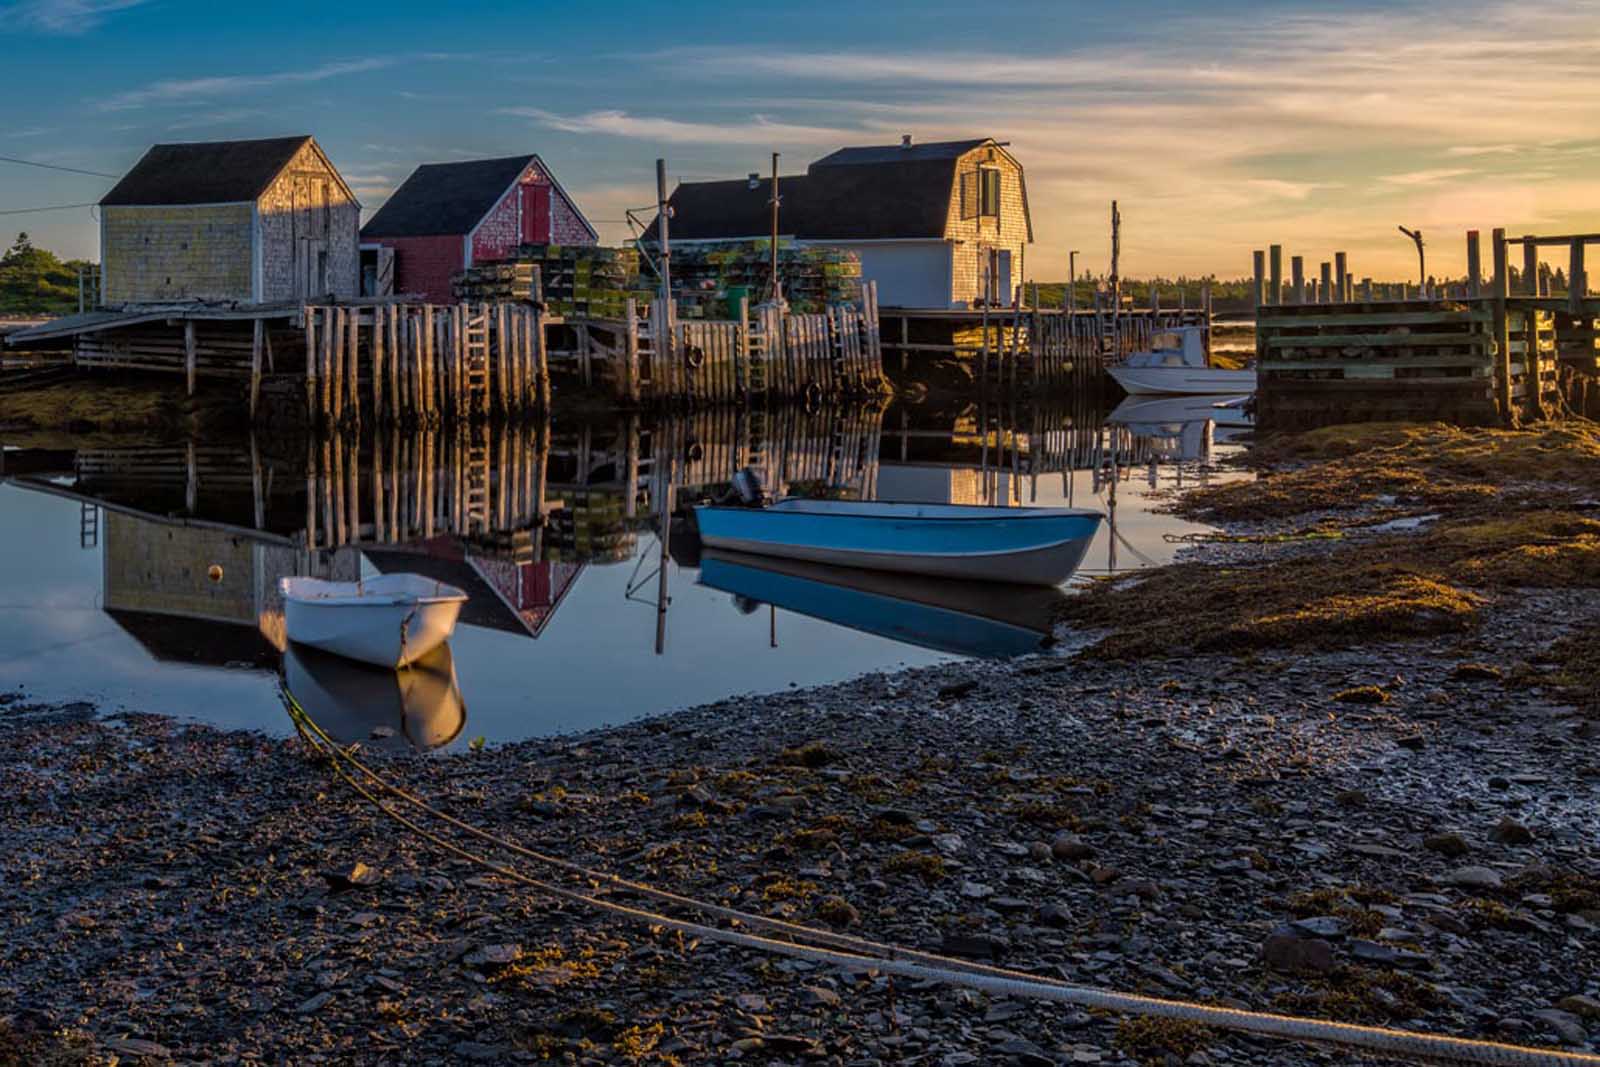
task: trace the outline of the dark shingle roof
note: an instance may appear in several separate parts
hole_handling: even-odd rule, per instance
[[[954,158],[855,166],[815,166],[804,176],[780,177],[780,234],[806,239],[847,239],[944,238],[954,186]],[[770,179],[761,179],[753,190],[747,181],[683,183],[672,194],[672,236],[687,240],[743,238],[770,233]]]
[[[301,136],[258,140],[154,145],[99,203],[106,206],[209,204],[256,200],[311,137]]]
[[[361,230],[363,238],[455,235],[469,233],[494,206],[536,156],[529,155],[419,166],[391,196]]]
[[[932,161],[937,160],[953,161],[973,149],[988,143],[987,137],[959,141],[915,143],[908,147],[903,145],[859,146],[841,148],[810,165],[814,168],[830,166]]]

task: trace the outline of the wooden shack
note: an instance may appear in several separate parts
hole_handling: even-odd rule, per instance
[[[358,292],[358,234],[360,207],[350,189],[311,136],[258,140],[154,145],[101,201],[102,299],[107,306],[192,300],[267,303],[354,297]]]
[[[844,147],[812,163],[804,175],[778,176],[778,236],[803,244],[835,247],[853,252],[860,258],[862,278],[877,282],[885,306],[924,308],[968,308],[982,302],[1009,306],[1023,273],[1025,247],[1033,238],[1023,166],[1002,143],[990,138],[915,144],[907,136],[899,145]],[[673,213],[670,234],[673,244],[770,238],[772,231],[772,179],[753,174],[746,180],[680,183],[670,200]]]
[[[538,155],[420,165],[361,230],[364,294],[376,297],[405,292],[439,304],[453,302],[451,276],[476,264],[511,259],[522,244],[595,245],[600,236]]]

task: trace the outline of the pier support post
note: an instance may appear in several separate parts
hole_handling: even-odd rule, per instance
[[[1304,271],[1304,260],[1302,256],[1292,256],[1291,261],[1291,273],[1292,303],[1302,305],[1306,303],[1306,291]]]
[[[1254,250],[1253,255],[1254,283],[1254,303],[1258,308],[1266,304],[1266,254],[1264,250]]]
[[[1338,289],[1337,302],[1346,303],[1351,301],[1353,294],[1353,289],[1348,269],[1347,252],[1340,251],[1335,253],[1335,276]]]
[[[1540,296],[1539,275],[1539,256],[1537,239],[1531,235],[1525,235],[1522,244],[1523,258],[1521,291],[1527,295],[1535,297]]]
[[[192,397],[196,390],[197,360],[197,349],[196,328],[194,320],[186,319],[184,325],[185,365],[187,395]]]
[[[265,330],[265,321],[257,317],[253,324],[250,389],[249,394],[249,414],[252,422],[257,412],[261,383],[263,348],[263,341]],[[254,448],[254,441],[252,437],[252,445]]]
[[[1270,246],[1269,252],[1270,260],[1270,280],[1267,304],[1276,305],[1282,303],[1283,266],[1282,261],[1282,246],[1275,244]]]
[[[1476,229],[1467,231],[1466,245],[1467,265],[1467,295],[1473,298],[1481,297],[1481,256],[1480,233]]]
[[[1495,364],[1497,400],[1502,419],[1509,425],[1517,421],[1512,406],[1510,345],[1508,312],[1509,282],[1506,239],[1503,227],[1492,230],[1493,263],[1495,272],[1494,289],[1494,338],[1496,347]]]
[[[1333,284],[1332,263],[1324,260],[1320,265],[1320,277],[1317,303],[1333,303]]]
[[[1570,243],[1570,260],[1568,274],[1569,297],[1568,302],[1569,311],[1575,316],[1583,317],[1585,300],[1587,293],[1587,278],[1585,264],[1585,244],[1581,238],[1574,238]]]

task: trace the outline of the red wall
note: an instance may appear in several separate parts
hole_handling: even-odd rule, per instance
[[[451,276],[464,268],[464,241],[462,236],[441,236],[384,238],[371,242],[395,249],[395,293],[400,294],[416,294],[433,303],[452,303]]]

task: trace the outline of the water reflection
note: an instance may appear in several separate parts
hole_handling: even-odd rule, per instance
[[[1211,477],[1219,419],[1165,421],[1172,412],[1108,421],[1085,401],[1065,408],[1008,404],[711,413],[658,419],[628,416],[460,430],[390,431],[375,436],[23,448],[0,451],[0,577],[16,604],[0,611],[0,669],[41,694],[75,698],[93,691],[231,725],[279,728],[275,686],[280,678],[335,736],[354,741],[393,729],[393,743],[427,748],[479,734],[497,740],[597,725],[737,693],[840,680],[869,670],[1035,650],[1048,643],[1058,591],[998,589],[732,556],[699,556],[673,519],[698,500],[723,494],[734,471],[753,465],[775,493],[843,498],[1101,507],[1109,516],[1086,570],[1116,570],[1171,558],[1165,535],[1196,528],[1150,510],[1149,497],[1167,486]],[[470,598],[442,668],[407,679],[286,646],[277,582],[288,575],[346,581],[396,571],[418,572],[466,589]],[[89,640],[106,653],[82,663],[69,650]]]

